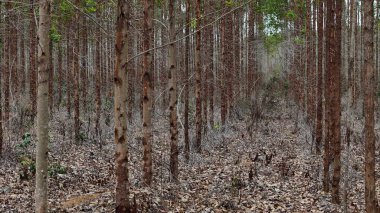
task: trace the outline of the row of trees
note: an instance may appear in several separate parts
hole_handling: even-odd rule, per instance
[[[5,15],[1,18],[2,34],[2,58],[1,84],[3,100],[1,105],[0,152],[4,146],[3,134],[20,136],[17,130],[30,128],[23,118],[28,115],[32,121],[37,115],[36,200],[37,212],[47,212],[47,173],[48,121],[54,118],[54,112],[66,111],[68,119],[73,121],[73,126],[67,126],[69,133],[73,132],[72,140],[79,142],[84,129],[81,118],[85,117],[94,118],[93,133],[94,140],[101,140],[101,118],[110,113],[110,105],[114,107],[114,117],[116,153],[116,212],[126,212],[130,210],[129,197],[127,133],[128,121],[141,118],[143,137],[143,181],[148,186],[153,183],[152,143],[152,118],[158,111],[167,112],[170,124],[170,162],[171,180],[179,182],[178,161],[179,120],[183,131],[184,159],[189,159],[191,150],[202,153],[202,136],[210,129],[225,125],[238,105],[257,97],[260,90],[269,89],[271,82],[279,81],[285,90],[290,86],[295,101],[300,109],[304,112],[316,138],[315,147],[317,155],[323,152],[324,170],[323,189],[330,192],[330,165],[332,161],[333,171],[331,185],[333,203],[339,203],[339,186],[341,174],[341,111],[342,91],[348,91],[349,107],[355,109],[363,99],[365,122],[366,159],[365,168],[367,212],[376,212],[374,159],[375,155],[374,118],[374,107],[377,72],[379,64],[378,43],[373,41],[380,38],[375,30],[374,18],[380,11],[374,8],[374,1],[325,1],[321,0],[287,1],[274,0],[264,1],[250,0],[246,1],[230,0],[221,2],[212,0],[204,1],[152,1],[148,0],[136,1],[119,0],[115,2],[84,0],[68,1],[31,0],[17,2],[7,1],[0,6]],[[190,143],[189,130],[194,126],[195,132],[195,144]],[[15,108],[13,103],[19,103],[21,107]],[[192,115],[196,119],[192,126]]]
[[[378,42],[374,42],[378,37],[378,32],[375,28],[375,1],[315,1],[307,0],[299,2],[295,1],[294,11],[299,11],[306,5],[303,21],[301,16],[297,16],[295,23],[295,35],[299,36],[304,35],[304,43],[298,47],[295,53],[295,64],[304,65],[305,69],[299,69],[292,73],[293,89],[298,105],[305,113],[308,121],[313,127],[312,134],[316,137],[315,149],[317,154],[321,154],[321,147],[323,142],[323,190],[329,193],[331,184],[332,203],[341,203],[340,195],[341,169],[342,165],[341,158],[342,146],[341,142],[342,118],[342,105],[348,108],[349,112],[363,113],[365,118],[364,133],[363,137],[365,142],[365,165],[364,170],[366,212],[379,212],[375,188],[375,116],[374,111],[376,95],[379,56],[378,51]],[[347,132],[351,132],[354,124],[350,122],[344,125]],[[349,137],[345,147],[349,153]],[[330,168],[332,164],[333,174],[331,179]],[[362,99],[362,109],[359,104]],[[376,15],[380,10],[376,9]]]

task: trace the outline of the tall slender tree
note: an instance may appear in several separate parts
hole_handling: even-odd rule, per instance
[[[375,80],[374,57],[374,11],[373,0],[368,0],[363,2],[364,24],[364,49],[365,47],[364,56],[364,82],[366,82],[364,85],[364,110],[365,124],[364,128],[365,148],[365,195],[366,213],[372,213],[379,212],[380,210],[377,203],[375,183],[376,183],[375,174],[375,153],[376,149],[375,144],[375,133],[374,129],[375,123],[374,117],[375,101]]]
[[[202,127],[202,113],[201,80],[201,33],[200,28],[201,14],[201,2],[200,0],[196,0],[195,11],[196,11],[197,25],[197,30],[195,37],[195,76],[196,84],[195,88],[196,108],[196,150],[199,154],[201,151]]]
[[[189,142],[189,87],[190,81],[189,83],[190,55],[190,37],[188,36],[185,40],[185,80],[184,97],[185,101],[184,106],[184,140],[185,144],[184,155],[186,160],[189,160],[190,145]],[[186,0],[186,27],[185,31],[186,35],[190,34],[190,26],[191,0]]]
[[[129,14],[130,10],[129,4],[127,0],[118,0],[117,9],[116,34],[116,43],[115,45],[116,57],[114,75],[114,108],[115,130],[114,132],[116,148],[116,160],[115,164],[116,174],[116,213],[123,213],[130,212],[129,198],[128,161],[127,132],[127,97],[126,92],[128,87],[127,82],[127,70],[128,44],[127,40],[128,36],[128,23],[130,20]]]
[[[50,42],[49,33],[51,22],[50,12],[51,2],[50,0],[40,0],[39,5],[39,16],[38,39],[38,85],[37,108],[37,135],[38,141],[36,151],[36,177],[35,200],[35,204],[36,212],[40,213],[44,213],[48,211],[47,193],[48,183],[47,185],[48,171],[48,160],[49,124],[48,126],[49,118],[48,87],[49,72]]]
[[[144,182],[146,185],[150,186],[152,182],[152,175],[153,171],[152,166],[152,117],[152,93],[153,95],[152,86],[152,72],[153,66],[152,55],[152,51],[150,51],[152,45],[151,41],[153,37],[153,1],[149,0],[144,0],[144,12],[143,29],[144,33],[143,44],[143,50],[145,51],[143,61],[143,92],[142,96],[143,104],[143,146],[144,150],[143,159],[143,168],[144,172],[143,176]]]
[[[334,7],[335,1],[326,1],[326,25],[327,23],[326,30],[326,75],[325,73],[326,79],[325,93],[326,105],[326,116],[325,114],[326,120],[326,137],[324,147],[324,191],[329,191],[330,185],[330,179],[329,174],[330,162],[332,159],[330,155],[331,150],[329,148],[333,146],[332,139],[332,123],[331,119],[332,115],[331,103],[332,95],[332,86],[334,79],[333,80],[334,64],[334,57],[335,53],[334,42],[335,41],[334,32],[335,25],[334,20],[335,16]]]
[[[317,29],[317,40],[318,38],[317,47],[317,96],[316,117],[317,121],[316,126],[316,153],[319,155],[321,152],[321,146],[323,134],[323,121],[322,123],[323,117],[323,101],[322,103],[323,96],[322,91],[323,93],[323,37],[324,33],[323,24],[323,19],[324,15],[323,8],[324,1],[323,0],[319,0],[318,5]]]
[[[80,53],[80,23],[81,17],[79,13],[80,12],[76,12],[75,17],[75,21],[73,22],[74,26],[74,38],[75,43],[73,46],[73,52],[74,56],[73,65],[74,89],[74,138],[77,143],[79,139],[80,127],[79,115],[80,111],[80,86],[79,84],[81,75],[80,74],[80,65],[79,63],[81,54]],[[80,5],[80,0],[76,0],[76,5],[79,9]]]
[[[171,143],[170,148],[171,146],[170,157],[170,169],[172,177],[174,181],[178,181],[178,141],[177,118],[177,74],[176,47],[175,43],[171,43],[169,46],[169,89],[170,101],[169,105],[170,113],[170,123]],[[175,39],[175,0],[169,0],[169,27],[170,41],[174,41]]]
[[[340,126],[341,114],[341,66],[341,43],[342,5],[342,1],[336,0],[334,8],[333,2],[329,10],[329,12],[333,13],[333,19],[326,20],[334,23],[333,34],[333,39],[330,47],[332,51],[329,56],[328,69],[330,69],[330,95],[330,131],[331,129],[330,140],[332,145],[333,159],[333,168],[334,168],[332,180],[332,202],[337,204],[340,203],[339,192],[339,188],[341,172],[341,130]]]

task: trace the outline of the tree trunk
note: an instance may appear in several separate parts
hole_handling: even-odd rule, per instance
[[[329,58],[329,62],[328,69],[331,69],[330,75],[331,81],[330,80],[331,87],[330,94],[331,114],[330,118],[331,136],[330,140],[332,144],[333,150],[332,148],[334,158],[333,163],[333,169],[334,167],[332,182],[332,202],[336,204],[340,203],[339,193],[339,189],[341,166],[341,140],[340,122],[341,116],[341,51],[341,39],[342,5],[342,1],[336,0],[335,11],[335,18],[334,39],[330,42],[333,42],[331,46],[333,49],[332,53]],[[328,11],[334,12],[334,8]],[[334,19],[328,21],[334,22]]]
[[[326,113],[325,117],[326,119],[325,123],[326,127],[326,135],[324,147],[324,191],[328,193],[330,186],[330,176],[329,178],[330,160],[331,160],[330,153],[331,152],[330,147],[334,145],[332,141],[332,132],[331,128],[332,126],[331,121],[332,113],[331,109],[332,89],[332,83],[334,79],[332,78],[332,74],[334,71],[334,58],[335,50],[333,45],[335,41],[334,34],[334,13],[333,6],[334,2],[328,0],[326,3],[326,40],[326,52],[325,50],[326,58],[326,65],[325,74],[326,78],[325,93],[325,100],[326,104],[325,109]]]
[[[75,56],[73,62],[73,66],[74,88],[74,138],[77,143],[79,141],[80,125],[79,116],[80,108],[80,89],[79,80],[81,76],[80,73],[80,65],[79,63],[81,55],[80,54],[80,39],[79,37],[80,33],[80,29],[79,24],[81,19],[78,12],[77,12],[75,16],[75,23],[72,23],[75,25],[74,29],[74,35],[75,43],[73,46],[73,54],[75,54]],[[76,6],[80,8],[80,1],[76,0]]]
[[[34,6],[35,2],[34,0],[30,0],[30,10],[29,35],[30,42],[29,59],[29,75],[30,80],[29,83],[30,101],[32,106],[32,110],[33,116],[34,117],[36,113],[37,88],[37,82],[36,61],[36,53],[37,49],[36,44],[36,20],[34,12]]]
[[[153,51],[146,51],[151,49],[152,45],[151,41],[153,37],[153,30],[152,26],[153,18],[153,1],[149,0],[144,0],[144,19],[143,23],[144,39],[143,43],[145,54],[144,52],[143,67],[143,106],[143,141],[144,153],[143,159],[144,163],[143,168],[144,172],[143,176],[144,182],[146,185],[150,186],[152,182],[152,123],[151,119],[152,111],[152,96],[153,92],[152,89],[152,72],[153,66],[152,55]]]
[[[199,30],[196,34],[195,43],[196,47],[195,48],[195,72],[196,86],[195,90],[196,106],[196,142],[195,147],[196,145],[196,150],[199,154],[201,152],[201,148],[202,128],[202,112],[201,83],[201,33]],[[201,29],[200,28],[201,15],[200,4],[201,4],[200,0],[196,0],[196,4],[197,30]]]
[[[116,175],[116,213],[123,213],[130,212],[129,199],[128,160],[127,131],[127,97],[126,92],[128,87],[127,84],[127,63],[128,49],[127,36],[128,30],[127,30],[130,19],[129,15],[130,9],[129,4],[127,0],[118,0],[116,28],[116,42],[115,47],[116,55],[114,77],[114,90],[115,130],[114,132],[116,148],[116,153],[115,155],[116,159],[115,163]]]
[[[48,91],[50,45],[49,31],[51,22],[50,11],[50,0],[40,0],[39,5],[38,49],[38,84],[37,117],[37,135],[38,141],[36,151],[36,178],[35,201],[36,212],[41,213],[45,213],[48,209],[47,194],[48,162],[49,124],[49,114]]]
[[[173,42],[169,47],[169,68],[170,66],[169,75],[169,88],[170,102],[169,106],[170,112],[170,133],[171,133],[170,168],[171,174],[174,181],[178,181],[178,146],[177,113],[177,84],[176,51],[176,47]],[[173,41],[175,40],[175,9],[174,11],[175,0],[169,0],[169,28],[170,40]]]
[[[374,115],[375,83],[374,56],[374,15],[373,0],[368,0],[363,2],[364,24],[364,76],[364,110],[365,124],[364,128],[365,148],[365,203],[367,213],[374,213],[379,211],[377,203],[375,183],[376,183],[375,176],[375,153],[376,149],[375,144],[375,133],[374,129],[375,125]]]
[[[189,57],[190,47],[190,37],[186,37],[185,42],[185,80],[184,97],[185,101],[184,106],[184,136],[185,148],[184,155],[187,162],[189,159],[190,146],[189,143],[189,84],[190,82],[189,77],[190,55]],[[191,5],[191,0],[186,0],[186,27],[185,34],[188,35],[190,34],[190,24],[189,26],[190,21]]]
[[[320,0],[318,3],[318,15],[317,20],[318,38],[318,44],[317,48],[318,53],[317,58],[317,102],[316,117],[317,121],[316,128],[316,152],[319,156],[321,153],[321,148],[323,133],[323,125],[322,127],[323,121],[322,123],[323,117],[323,107],[322,102],[323,96],[322,91],[323,93],[323,56],[324,58],[323,51],[323,37],[324,33],[323,26],[323,19],[324,15],[323,8],[324,1]]]

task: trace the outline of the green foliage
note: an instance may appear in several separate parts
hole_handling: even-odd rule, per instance
[[[87,135],[83,132],[80,132],[78,138],[79,136],[78,140],[82,142],[88,139]]]
[[[267,0],[263,1],[259,1],[257,5],[255,7],[257,13],[259,13],[263,14],[265,27],[264,25],[264,31],[269,34],[277,33],[286,26],[286,21],[284,20],[289,20],[294,17],[295,19],[295,14],[294,12],[287,9],[288,8],[288,1],[286,0]]]
[[[95,13],[97,10],[97,4],[95,0],[84,0],[84,4],[83,6],[86,13]]]
[[[276,34],[268,35],[266,36],[264,41],[264,45],[266,49],[267,49],[269,53],[273,53],[276,49],[277,50],[278,45],[284,40],[283,36],[279,33],[274,33]]]
[[[155,0],[155,6],[156,6],[160,9],[162,9],[164,5],[163,3],[165,2],[162,0]]]
[[[380,90],[379,91],[378,90],[376,94],[378,98],[380,98]]]
[[[34,174],[36,170],[36,168],[35,161],[28,155],[23,155],[20,159],[20,163],[23,169],[24,170],[28,171],[32,174]]]
[[[294,21],[297,17],[297,16],[293,10],[288,10],[285,15],[286,19],[292,21]]]
[[[48,175],[51,177],[55,177],[59,174],[66,174],[67,172],[67,168],[58,163],[53,163],[50,167],[49,165],[48,171]]]
[[[290,87],[290,84],[288,80],[287,79],[284,83],[284,88],[285,92],[288,92]]]
[[[31,143],[31,134],[27,132],[28,133],[25,133],[22,137],[22,141],[21,143],[16,145],[18,148],[24,149],[24,150],[28,148]]]
[[[303,45],[304,43],[304,39],[303,39],[298,36],[297,35],[294,39],[294,43],[298,45]]]
[[[62,15],[63,20],[66,21],[70,20],[70,19],[74,14],[74,8],[72,4],[67,0],[64,0],[60,2],[59,7],[60,12]]]
[[[54,23],[51,27],[49,34],[50,38],[53,43],[59,43],[61,41],[62,35],[60,34],[59,33],[57,28],[55,24]]]
[[[233,7],[235,4],[234,0],[226,0],[225,3],[226,7]]]
[[[32,155],[28,151],[28,149],[32,142],[31,134],[27,132],[22,137],[22,142],[16,145],[17,151],[17,156],[19,164],[20,164],[21,170],[20,174],[19,174],[21,179],[25,180],[29,179],[30,173],[31,175],[35,174],[36,169],[35,164],[35,160],[31,157]]]
[[[197,19],[196,18],[192,18],[190,22],[190,26],[192,29],[196,29],[197,25]]]
[[[231,182],[232,189],[233,188],[240,189],[245,187],[245,183],[244,182],[241,178],[237,177],[232,177]]]
[[[219,123],[215,123],[213,127],[214,130],[219,130],[221,126],[220,125]]]

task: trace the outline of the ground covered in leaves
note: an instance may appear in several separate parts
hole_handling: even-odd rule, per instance
[[[157,115],[154,124],[154,183],[151,189],[142,185],[142,150],[141,133],[138,120],[129,125],[129,133],[131,200],[135,200],[140,212],[341,212],[343,208],[332,204],[330,195],[322,192],[321,185],[321,158],[312,154],[310,132],[309,131],[294,107],[287,103],[279,101],[272,109],[264,112],[251,128],[247,128],[247,120],[245,115],[236,116],[224,127],[215,126],[208,129],[203,141],[203,149],[202,154],[191,153],[190,160],[187,164],[182,154],[183,138],[180,133],[180,183],[170,182],[169,167],[169,124],[165,116]],[[50,164],[56,166],[49,169],[49,203],[51,212],[113,212],[115,203],[114,198],[115,179],[114,168],[114,145],[112,139],[112,124],[102,132],[107,140],[98,143],[93,140],[84,140],[79,144],[74,144],[66,137],[58,136],[60,125],[58,120],[52,125]],[[33,212],[34,177],[30,171],[24,171],[26,162],[20,163],[18,148],[8,147],[7,152],[0,162],[0,212]],[[363,210],[363,182],[361,178],[362,168],[356,170],[351,168],[350,187],[347,197],[347,209],[351,212],[359,212]],[[29,152],[34,155],[35,135],[32,131]],[[360,159],[360,151],[356,155]],[[196,135],[192,131],[190,136]]]

